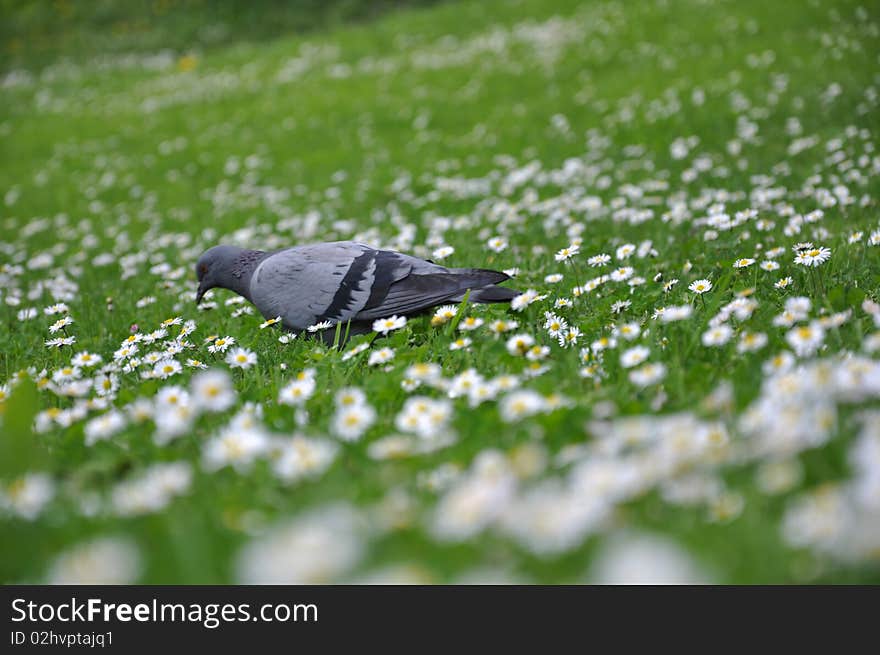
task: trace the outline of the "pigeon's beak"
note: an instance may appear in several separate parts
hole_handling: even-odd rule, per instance
[[[201,283],[200,282],[197,292],[195,301],[197,305],[199,305],[206,291],[203,287]]]

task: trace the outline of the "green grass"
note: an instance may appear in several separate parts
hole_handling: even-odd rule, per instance
[[[132,545],[146,583],[220,583],[241,580],[234,565],[248,543],[262,544],[271,525],[298,525],[310,510],[323,531],[360,545],[351,561],[324,575],[309,568],[308,580],[414,579],[446,583],[485,569],[526,583],[590,581],[620,535],[650,533],[678,545],[705,579],[725,583],[878,582],[877,541],[853,555],[839,544],[876,516],[846,495],[877,459],[851,452],[860,438],[859,412],[878,405],[870,387],[854,400],[831,383],[795,400],[799,418],[826,402],[837,414],[823,441],[784,449],[778,439],[741,430],[746,410],[772,390],[761,365],[785,349],[787,328],[771,324],[789,296],[810,296],[812,318],[852,310],[847,322],[829,330],[816,357],[843,371],[839,352],[871,358],[868,339],[877,329],[862,300],[879,298],[878,249],[867,244],[877,226],[878,11],[856,2],[785,3],[678,0],[647,3],[489,0],[395,11],[371,22],[255,41],[251,30],[185,58],[189,22],[164,26],[168,41],[114,36],[111,57],[95,58],[71,41],[68,60],[44,66],[44,53],[19,58],[1,88],[0,384],[8,380],[2,411],[2,485],[9,491],[26,472],[46,471],[56,492],[31,520],[8,508],[1,517],[0,579],[9,582],[45,580],[56,557],[101,536]],[[301,338],[284,346],[257,314],[233,317],[228,292],[215,291],[216,309],[202,313],[193,305],[195,260],[204,249],[224,241],[271,249],[304,242],[358,238],[431,257],[435,236],[455,249],[447,264],[520,270],[509,286],[548,295],[519,314],[501,306],[464,308],[464,315],[519,321],[518,329],[550,348],[542,375],[524,375],[530,364],[482,329],[469,333],[470,349],[450,352],[454,326],[432,327],[424,316],[373,345],[397,351],[388,371]],[[236,412],[200,416],[183,437],[156,446],[153,420],[129,425],[109,439],[85,446],[84,425],[104,410],[36,434],[30,427],[36,412],[81,402],[13,381],[20,369],[51,375],[84,349],[109,361],[134,324],[147,333],[172,316],[196,320],[191,356],[227,368],[202,345],[208,335],[231,335],[260,358],[255,368],[231,371],[239,401],[260,405],[263,425],[280,439],[296,432],[339,443],[334,463],[315,478],[283,484],[263,456],[247,469],[206,470],[202,462],[205,445]],[[605,492],[596,485],[554,498],[541,513],[527,509],[527,493],[549,481],[573,480],[611,430],[592,421],[642,416],[656,437],[646,461],[657,463],[663,444],[693,429],[663,428],[662,416],[692,412],[699,426],[720,423],[728,428],[731,445],[665,472],[656,481],[608,502],[606,518],[551,553],[533,546],[539,518],[570,503],[581,509]],[[369,457],[369,444],[398,431],[393,420],[410,394],[400,387],[406,368],[417,362],[439,363],[447,379],[473,368],[487,378],[514,373],[524,388],[567,398],[566,407],[507,423],[493,400],[472,408],[464,397],[451,400],[453,445],[386,461]],[[499,500],[521,532],[495,521],[456,542],[432,531],[450,493],[425,484],[428,475],[451,463],[465,472],[490,449],[519,472],[511,500]],[[587,257],[648,240],[658,254],[626,260],[644,285],[609,282],[559,312],[583,332],[577,347],[561,349],[541,326],[554,300],[605,271],[588,267]],[[108,503],[114,489],[159,462],[190,462],[192,483],[165,506],[135,517],[119,517]],[[844,490],[843,510],[822,517],[855,516],[833,538],[797,545],[783,527],[799,502],[821,488]],[[335,392],[346,386],[360,387],[378,420],[356,444],[332,436]],[[643,335],[604,354],[602,379],[582,378],[579,351],[626,321],[640,323]],[[721,308],[750,287],[758,306],[748,320],[729,319],[736,336],[724,347],[705,347],[700,337]],[[74,347],[48,348],[52,279],[75,280],[69,301]],[[688,504],[670,500],[669,481],[696,472],[739,510],[713,518],[717,495]],[[122,372],[110,404],[120,409],[171,384],[189,387],[188,368],[165,382]],[[664,379],[642,390],[631,382],[619,353],[642,344],[668,369]],[[302,369],[314,368],[317,388],[298,427],[293,409],[277,402],[279,390]],[[750,207],[774,226],[762,232],[753,220],[706,241],[704,219],[717,202],[731,215]],[[836,186],[848,189],[855,202],[823,207],[824,217],[793,235],[783,233],[790,213],[809,214]],[[756,470],[780,459],[803,474],[775,495],[756,485]],[[831,248],[831,260],[814,270],[793,264],[791,246],[803,240]],[[669,325],[651,318],[657,307],[692,304],[692,318]],[[582,223],[580,253],[570,262],[555,262],[553,253],[571,242],[568,225]],[[767,333],[768,345],[754,354],[736,352],[742,331]],[[351,507],[358,520],[343,528],[322,518],[334,502]],[[533,163],[542,173],[509,190],[503,182],[511,171]],[[785,247],[775,272],[759,269],[764,251]],[[686,287],[700,277],[712,280],[713,290],[698,300]],[[730,404],[706,402],[709,395],[730,383]],[[495,254],[485,244],[503,234],[511,246]],[[628,221],[622,208],[645,210],[649,221]],[[816,373],[814,357],[804,357],[800,380]],[[673,143],[694,138],[684,157],[674,157]],[[441,233],[430,228],[438,216],[454,224]],[[790,274],[793,287],[780,292],[772,283]],[[679,220],[663,218],[683,203],[689,209]],[[758,260],[745,270],[731,267],[742,256]],[[798,153],[789,146],[805,137],[816,141]],[[762,437],[778,449],[769,454],[756,448]],[[423,387],[414,392],[440,399],[443,391]],[[32,320],[17,317],[28,306],[40,311]],[[666,294],[660,285],[673,277],[681,281]],[[166,41],[175,54],[152,55]],[[543,281],[551,273],[565,274],[557,285]],[[631,301],[618,316],[611,304]]]

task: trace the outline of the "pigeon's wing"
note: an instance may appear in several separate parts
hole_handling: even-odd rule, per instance
[[[381,251],[354,242],[335,242],[290,248],[277,252],[264,260],[254,272],[250,286],[251,300],[265,317],[281,316],[286,327],[301,330],[321,321],[343,322],[351,319],[368,304],[376,284],[385,288],[409,274],[411,266],[395,253]]]
[[[505,273],[480,269],[450,269],[400,253],[376,249],[353,242],[336,242],[290,248],[273,254],[261,262],[255,270],[250,285],[251,300],[266,318],[281,316],[283,324],[288,328],[302,330],[319,322],[369,321],[390,316],[416,313],[444,302],[458,302],[468,289],[479,289],[509,279]]]
[[[424,262],[425,265],[382,289],[374,288],[369,300],[355,318],[359,320],[373,320],[395,315],[416,313],[445,302],[459,302],[467,290],[478,289],[509,279],[507,275],[501,272],[479,269],[447,269]]]

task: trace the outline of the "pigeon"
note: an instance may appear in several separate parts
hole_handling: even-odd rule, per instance
[[[388,317],[417,315],[437,305],[461,302],[467,293],[470,301],[478,303],[498,303],[513,300],[520,292],[497,285],[510,277],[499,271],[471,268],[447,268],[426,260],[389,250],[378,249],[352,241],[339,241],[291,247],[270,252],[219,245],[204,251],[196,265],[196,275],[199,283],[196,299],[197,305],[209,289],[219,287],[233,291],[251,302],[267,320],[280,316],[283,328],[298,334],[320,323],[341,324],[341,332],[349,336],[371,332],[374,320]],[[334,331],[326,330],[321,334],[325,341],[332,341]]]

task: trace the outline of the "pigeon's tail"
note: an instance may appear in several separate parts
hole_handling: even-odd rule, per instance
[[[472,290],[469,296],[469,301],[477,303],[496,303],[509,301],[518,296],[520,292],[514,289],[494,285],[490,285],[482,288]]]
[[[492,303],[510,301],[521,293],[513,289],[498,286],[499,283],[509,279],[509,275],[502,272],[484,269],[451,269],[450,272],[454,274],[459,286],[464,291],[449,299],[450,302],[460,302],[464,299],[465,293],[469,292],[468,298],[470,302],[481,303]]]

